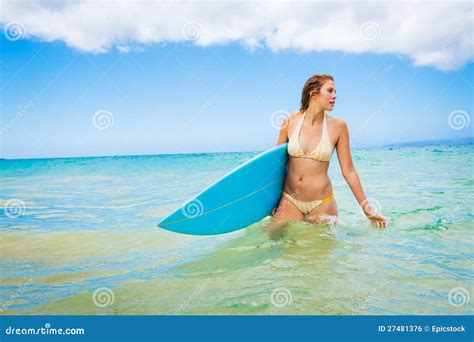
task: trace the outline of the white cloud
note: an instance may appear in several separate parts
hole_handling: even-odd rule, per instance
[[[443,70],[454,70],[473,60],[473,7],[471,2],[351,2],[279,2],[273,1],[219,2],[215,1],[179,2],[142,0],[138,1],[21,1],[2,0],[1,20],[4,30],[12,22],[20,23],[25,38],[35,38],[47,41],[62,41],[71,47],[88,52],[103,53],[115,48],[124,53],[131,50],[139,50],[149,44],[167,41],[177,42],[187,40],[201,46],[238,42],[251,49],[267,47],[273,50],[292,49],[299,51],[323,51],[334,50],[352,53],[390,53],[409,56],[416,66],[433,66]]]

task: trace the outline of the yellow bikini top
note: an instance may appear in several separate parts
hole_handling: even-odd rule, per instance
[[[333,149],[330,142],[329,133],[327,126],[326,114],[324,114],[323,123],[322,135],[319,143],[313,151],[308,155],[304,153],[299,144],[299,137],[302,125],[303,124],[306,112],[304,112],[289,140],[287,150],[289,155],[293,157],[310,158],[319,161],[330,161],[332,155]]]

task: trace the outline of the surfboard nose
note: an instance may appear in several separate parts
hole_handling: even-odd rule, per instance
[[[262,219],[270,214],[280,200],[287,169],[287,142],[262,153],[242,164],[219,179],[184,204],[172,214],[161,221],[157,226],[161,228],[179,233],[195,235],[212,235],[228,233],[245,227]]]

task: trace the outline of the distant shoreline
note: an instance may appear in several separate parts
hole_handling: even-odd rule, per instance
[[[120,158],[143,157],[183,155],[188,155],[192,154],[196,155],[215,154],[240,153],[255,153],[264,152],[263,151],[244,151],[222,152],[200,152],[178,153],[149,154],[127,155],[113,155],[91,156],[79,156],[57,157],[22,158],[0,158],[0,161],[29,160],[58,159],[102,158]],[[453,139],[443,139],[422,141],[406,142],[381,145],[382,146],[360,147],[355,147],[354,150],[361,149],[393,148],[410,147],[439,146],[455,146],[470,145],[474,144],[474,137],[465,137],[467,138]]]
[[[380,147],[410,147],[432,146],[463,145],[467,145],[474,144],[474,137],[467,137],[465,138],[455,139],[451,139],[429,140],[425,141],[405,142],[401,143],[387,144]]]

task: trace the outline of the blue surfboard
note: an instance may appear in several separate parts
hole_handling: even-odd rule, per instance
[[[157,226],[175,232],[196,235],[211,235],[227,233],[246,227],[268,216],[277,205],[281,197],[287,169],[287,142],[262,153],[258,155],[234,169],[189,200],[180,208],[160,222]]]

